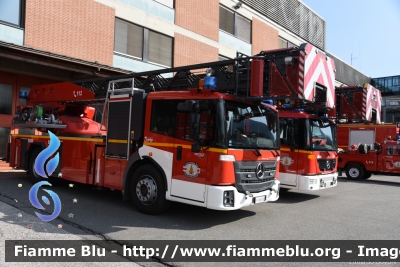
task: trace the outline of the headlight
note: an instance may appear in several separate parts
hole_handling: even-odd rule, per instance
[[[224,191],[223,196],[223,203],[225,207],[234,207],[234,191],[232,190],[227,190],[229,191]]]

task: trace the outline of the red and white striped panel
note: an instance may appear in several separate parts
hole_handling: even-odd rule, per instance
[[[333,60],[320,51],[315,47],[310,44],[306,44],[305,51],[304,68],[303,73],[298,74],[300,77],[304,77],[300,84],[304,84],[304,98],[312,102],[315,95],[315,83],[318,83],[327,88],[327,108],[333,108],[335,104],[335,64]],[[300,64],[302,61],[300,58]],[[300,70],[301,73],[301,67]]]
[[[372,109],[376,110],[377,112],[377,116],[376,123],[380,123],[381,121],[381,101],[382,99],[380,90],[379,90],[375,88],[371,85],[369,84],[365,84],[364,87],[363,94],[362,115],[365,120],[371,120],[372,116]]]

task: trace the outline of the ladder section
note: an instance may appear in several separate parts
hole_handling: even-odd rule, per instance
[[[336,108],[329,116],[336,119],[338,123],[381,123],[381,91],[366,83],[364,86],[355,86],[337,87],[335,91],[336,97]]]
[[[131,151],[134,147],[135,143],[140,140],[143,131],[144,95],[144,90],[134,87],[135,83],[133,78],[109,81],[103,112],[102,125],[105,119],[107,126],[106,150],[105,157],[108,158],[113,158],[128,159]]]

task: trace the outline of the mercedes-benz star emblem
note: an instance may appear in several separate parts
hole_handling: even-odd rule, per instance
[[[261,163],[259,163],[256,168],[255,173],[257,178],[259,179],[263,178],[265,170],[264,169],[264,165]]]
[[[330,162],[328,159],[326,162],[326,165],[328,170],[331,169]]]

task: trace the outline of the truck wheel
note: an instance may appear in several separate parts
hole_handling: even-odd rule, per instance
[[[37,174],[34,169],[34,164],[36,159],[39,154],[43,149],[38,147],[37,147],[30,153],[29,160],[29,173],[31,181],[35,184],[35,183],[46,180],[46,179]]]
[[[140,167],[135,172],[132,179],[130,183],[130,191],[131,199],[135,206],[142,212],[148,214],[156,214],[160,213],[164,211],[168,208],[169,204],[165,197],[166,192],[163,180],[159,172],[153,167],[149,165],[145,165]]]
[[[351,164],[353,165],[349,165],[346,169],[346,174],[347,178],[352,179],[356,179],[358,180],[363,178],[364,176],[364,170],[361,165]]]
[[[366,171],[365,169],[363,179],[369,179],[371,177],[372,173],[370,171]]]

